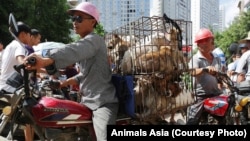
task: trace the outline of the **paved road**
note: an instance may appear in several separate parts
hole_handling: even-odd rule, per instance
[[[0,141],[9,141],[1,136],[0,137]]]
[[[176,113],[174,118],[177,123],[176,124],[181,124],[182,125],[186,123],[186,119],[185,115],[181,114],[183,113],[177,112],[179,113]],[[170,114],[167,114],[166,117],[166,121],[169,122],[170,122]],[[177,121],[178,121],[179,122],[177,122]],[[180,122],[181,122],[182,123],[180,123]]]

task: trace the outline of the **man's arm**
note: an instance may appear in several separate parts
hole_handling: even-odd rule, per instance
[[[204,68],[193,68],[195,69],[191,69],[190,72],[190,73],[192,76],[196,76],[201,74],[205,71]]]
[[[23,64],[24,62],[24,60],[25,56],[21,55],[20,55],[16,57],[16,61],[17,60],[19,64]]]
[[[76,77],[70,77],[72,78],[68,78],[66,81],[62,81],[60,85],[60,87],[65,87],[69,85],[78,85],[78,83],[75,78]]]

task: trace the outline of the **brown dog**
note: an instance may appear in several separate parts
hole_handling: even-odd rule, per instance
[[[150,77],[144,77],[146,76],[142,77],[137,80],[137,84],[134,90],[135,90],[135,103],[136,107],[137,117],[143,121],[152,124],[157,124],[156,122],[159,118],[163,120],[165,120],[165,118],[164,118],[167,113],[171,113],[171,117],[170,121],[174,122],[174,117],[176,110],[172,109],[178,107],[178,103],[175,102],[175,98],[177,98],[181,92],[181,89],[178,83],[170,83],[166,85],[168,86],[161,86],[167,88],[164,90],[169,91],[165,93],[169,93],[168,95],[158,93],[163,89],[159,90],[155,90],[159,88],[159,87],[156,88],[152,83],[156,82]]]
[[[160,71],[161,72],[165,72],[167,70],[168,72],[172,72],[174,69],[174,65],[172,59],[173,59],[171,55],[171,50],[169,46],[161,46],[159,51],[149,52],[145,54],[140,56],[138,59],[140,69],[144,72],[156,72]]]
[[[154,40],[157,41],[161,41],[161,43],[154,43],[157,45],[161,44],[161,45],[157,51],[149,52],[146,53],[138,57],[139,67],[142,71],[143,72],[158,72],[156,71],[164,72],[170,74],[173,72],[175,72],[177,70],[183,69],[187,69],[187,64],[185,60],[185,58],[182,52],[178,48],[178,42],[179,42],[177,37],[179,33],[178,32],[177,30],[173,28],[172,30],[171,28],[168,34],[166,34],[166,39],[164,39],[170,41],[165,43],[168,43],[168,45],[162,45],[162,41],[160,40]]]
[[[120,67],[124,54],[128,49],[131,45],[129,41],[126,41],[124,40],[116,34],[115,33],[112,37],[112,39],[107,43],[108,49],[109,60],[112,61],[109,63],[113,63],[116,67],[113,69],[117,72],[121,72],[121,68]]]

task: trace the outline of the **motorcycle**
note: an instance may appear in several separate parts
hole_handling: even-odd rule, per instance
[[[248,119],[249,121],[249,110],[248,110],[250,100],[249,102],[250,97],[248,96],[244,97],[240,95],[239,85],[238,87],[230,78],[226,73],[218,72],[216,74],[217,79],[222,81],[229,91],[227,94],[224,94],[209,98],[204,99],[202,103],[204,109],[199,120],[199,124],[202,125],[236,125],[245,124],[245,121],[240,120],[243,119]]]
[[[3,108],[2,115],[2,120],[0,124],[0,135],[9,121],[13,126],[6,138],[11,140],[16,130],[20,125],[24,125],[29,124],[33,127],[35,132],[38,136],[41,141],[50,140],[85,140],[85,139],[93,141],[95,140],[95,134],[93,129],[92,120],[92,111],[86,106],[74,101],[70,100],[60,99],[52,97],[46,96],[37,97],[37,94],[33,93],[35,92],[29,83],[29,79],[28,77],[30,72],[26,70],[24,65],[15,66],[15,68],[21,74],[23,71],[23,82],[25,83],[18,87],[13,96],[11,100],[11,105]],[[118,114],[117,125],[126,124],[130,124],[132,118],[128,116],[119,116]],[[58,81],[50,81],[51,88],[58,86]],[[30,59],[30,63],[34,63],[34,60]]]
[[[239,121],[241,125],[249,125],[250,123],[250,82],[249,80],[245,80],[247,81],[240,82],[236,84],[236,86],[239,91],[239,103],[236,108],[236,109],[239,113]]]
[[[95,141],[96,137],[92,123],[92,111],[87,107],[77,102],[71,100],[63,99],[47,96],[47,92],[45,88],[45,93],[39,93],[44,90],[40,89],[40,91],[36,85],[30,85],[30,78],[29,80],[30,73],[37,73],[34,71],[30,71],[26,70],[24,64],[14,66],[16,71],[14,79],[10,79],[9,84],[16,87],[16,90],[11,96],[7,102],[8,104],[2,109],[0,127],[0,139],[12,140],[17,130],[27,124],[31,125],[39,139],[39,140],[44,141],[56,140],[67,141],[77,140],[80,141],[86,140]],[[133,111],[123,111],[122,106],[119,110],[117,121],[116,123],[117,125],[130,124],[132,120]],[[14,17],[11,13],[9,19],[11,28],[17,31]],[[121,101],[119,90],[117,90],[118,97],[120,101],[120,105],[124,105],[128,106],[127,100]],[[27,61],[31,64],[37,63],[36,62],[35,58],[31,58]],[[51,86],[54,83],[48,83],[45,81],[40,88],[44,88],[47,84]],[[133,109],[133,100],[131,96],[130,101],[130,108]],[[5,135],[3,130],[9,129]],[[13,34],[14,38],[16,36]]]

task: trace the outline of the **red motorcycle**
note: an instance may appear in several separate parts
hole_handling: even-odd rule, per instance
[[[4,138],[11,139],[20,125],[24,125],[29,124],[34,128],[35,132],[38,136],[41,141],[50,140],[62,140],[68,141],[77,140],[81,141],[86,140],[96,141],[95,133],[93,129],[92,120],[92,111],[87,107],[74,101],[45,96],[40,97],[35,94],[36,90],[29,83],[29,79],[28,77],[30,72],[26,70],[24,65],[19,65],[14,68],[19,72],[16,77],[23,77],[23,80],[17,83],[15,82],[18,87],[11,100],[11,105],[4,108],[3,107],[0,126],[0,133],[2,136],[2,132],[7,126],[9,122],[11,126],[8,136],[7,134]],[[118,116],[117,123],[119,125],[126,124],[130,124],[132,116],[127,114],[121,115],[122,111]],[[56,83],[51,80],[51,87],[55,87]],[[30,63],[34,63],[34,60],[30,59]],[[132,115],[133,111],[130,111]]]
[[[78,141],[87,140],[95,141],[96,139],[92,123],[92,111],[87,107],[75,101],[46,96],[48,94],[41,94],[41,92],[37,85],[31,85],[29,79],[30,74],[34,72],[33,76],[36,76],[36,71],[30,71],[26,70],[24,65],[22,64],[14,67],[16,72],[6,83],[16,88],[14,94],[0,96],[0,97],[7,98],[6,104],[2,111],[0,118],[1,118],[0,129],[0,139],[5,138],[3,139],[11,140],[15,134],[18,128],[24,125],[29,124],[33,127],[36,134],[41,141],[59,140],[63,141],[63,140],[67,141],[78,140]],[[120,82],[121,77],[117,76],[113,76],[112,79],[114,82],[117,89],[117,95],[120,103],[119,112],[117,120],[117,124],[129,124],[131,121],[131,119],[134,115],[134,100],[132,96],[132,92],[126,92],[127,95],[120,91],[122,87],[119,86],[117,82]],[[18,41],[20,40],[15,36],[14,31],[17,32],[18,30],[14,16],[11,13],[9,16],[9,30],[12,36]],[[36,62],[35,58],[31,58],[28,60],[30,64],[35,64]],[[55,86],[55,82],[51,87]],[[53,84],[51,80],[51,85]]]
[[[240,120],[240,112],[242,112],[238,110],[238,107],[242,100],[242,96],[239,95],[239,90],[235,84],[228,76],[226,73],[218,72],[216,74],[217,79],[222,81],[229,91],[227,94],[225,94],[205,99],[202,104],[203,104],[203,109],[204,109],[201,116],[199,120],[199,124],[202,125],[236,125],[241,124],[239,118]]]

